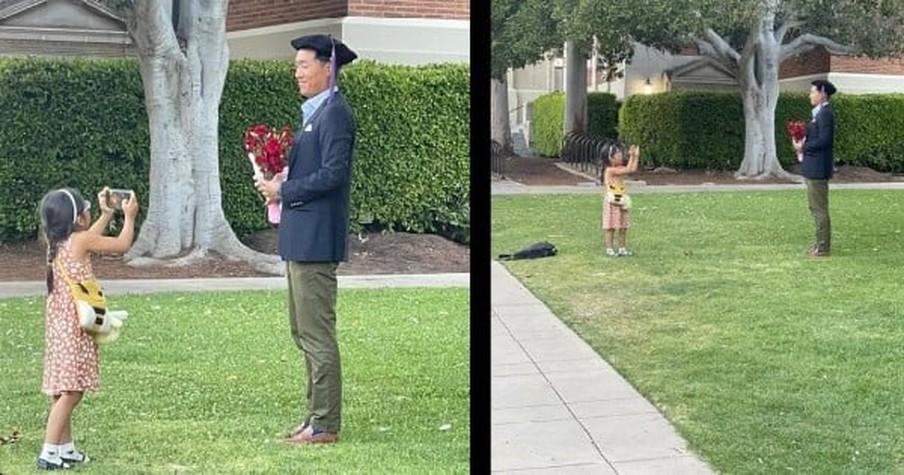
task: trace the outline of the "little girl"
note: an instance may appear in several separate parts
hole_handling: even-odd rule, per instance
[[[639,159],[639,149],[638,145],[632,145],[629,150],[629,158],[627,166],[623,166],[623,157],[621,149],[616,145],[611,145],[607,148],[606,155],[607,164],[603,173],[603,182],[605,189],[603,209],[603,228],[605,232],[606,256],[631,256],[631,252],[627,250],[626,243],[627,228],[629,227],[629,217],[628,210],[630,199],[627,194],[623,176],[635,172],[637,168]],[[613,237],[617,230],[620,243],[618,251],[613,249]]]
[[[128,251],[133,239],[135,218],[138,211],[138,204],[133,191],[130,199],[124,201],[122,208],[125,217],[121,232],[116,238],[102,235],[113,215],[113,210],[107,204],[107,187],[97,195],[102,215],[91,225],[90,205],[76,189],[64,188],[49,192],[43,197],[40,207],[42,234],[47,244],[47,296],[45,326],[45,349],[42,391],[52,398],[43,447],[37,461],[37,468],[43,470],[69,469],[73,464],[88,462],[88,457],[75,448],[71,432],[71,415],[85,391],[95,391],[99,385],[98,348],[92,337],[81,329],[75,305],[61,270],[74,282],[94,277],[90,257],[92,253],[121,254]]]

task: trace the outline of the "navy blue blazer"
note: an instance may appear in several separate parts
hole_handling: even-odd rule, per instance
[[[834,115],[830,104],[826,104],[817,114],[814,120],[807,126],[806,137],[802,151],[803,157],[801,172],[805,178],[814,179],[829,179],[833,177],[834,167],[834,156],[833,152],[834,138]]]
[[[340,93],[336,93],[330,103],[324,102],[314,113],[308,124],[297,131],[288,161],[289,173],[279,192],[282,204],[281,221],[278,230],[278,251],[283,260],[299,262],[340,262],[346,260],[350,201],[350,190],[356,129],[354,115],[346,100]]]

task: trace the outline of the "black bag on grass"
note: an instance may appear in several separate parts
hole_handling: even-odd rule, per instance
[[[554,244],[544,241],[542,241],[531,245],[512,254],[501,254],[497,257],[501,260],[508,260],[531,259],[553,256],[557,255],[557,250]]]

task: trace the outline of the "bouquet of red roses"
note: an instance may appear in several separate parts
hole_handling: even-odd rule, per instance
[[[255,175],[268,180],[279,174],[285,169],[288,151],[294,140],[290,127],[283,127],[278,130],[270,128],[263,124],[255,124],[246,129],[244,139],[244,147],[255,171]]]
[[[805,122],[797,120],[791,120],[786,124],[786,128],[789,135],[793,141],[798,142],[802,140],[805,136],[807,127]]]
[[[291,129],[285,126],[278,130],[269,127],[263,124],[256,124],[247,128],[244,137],[244,148],[252,164],[255,173],[255,177],[270,180],[277,176],[280,180],[285,180],[285,172],[288,152],[294,140]],[[268,220],[277,225],[280,221],[280,202],[268,202]]]

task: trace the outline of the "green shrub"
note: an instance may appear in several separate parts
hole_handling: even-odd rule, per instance
[[[561,151],[563,136],[563,120],[565,97],[563,93],[551,93],[537,98],[533,101],[531,124],[531,138],[533,150],[541,156],[552,157],[557,157]]]
[[[744,154],[745,124],[741,99],[737,93],[673,92],[650,96],[635,95],[629,98],[621,109],[619,119],[621,138],[629,142],[643,144],[645,160],[656,167],[661,165],[685,169],[733,170],[739,167]],[[904,141],[904,94],[887,95],[838,95],[832,102],[836,119],[835,152],[836,163],[868,167],[881,171],[894,171],[904,169],[904,155],[899,154],[900,142]],[[781,93],[776,107],[775,120],[776,153],[782,166],[787,167],[797,163],[785,125],[790,120],[810,120],[811,107],[805,93]]]
[[[676,92],[656,95],[636,95],[628,98],[621,110],[619,128],[622,140],[643,145],[644,162],[657,166],[668,166],[678,168],[702,168],[729,169],[738,167],[742,155],[736,153],[737,142],[736,137],[743,137],[744,124],[741,104],[736,94],[725,93]]]
[[[149,146],[148,121],[143,99],[142,83],[135,62],[126,60],[82,61],[69,62],[29,59],[0,60],[0,110],[4,111],[3,125],[0,129],[0,187],[3,191],[0,201],[0,242],[35,237],[38,225],[37,209],[41,197],[51,189],[67,186],[78,187],[88,200],[95,201],[93,194],[105,184],[115,187],[134,188],[139,196],[146,197],[148,188]]]
[[[147,196],[149,169],[149,136],[142,83],[135,60],[82,60],[0,59],[0,107],[6,115],[0,132],[0,187],[5,191],[0,206],[0,242],[34,238],[38,226],[36,205],[47,190],[63,186],[75,186],[89,196],[103,185],[134,188],[140,196]],[[469,223],[462,216],[469,202],[469,68],[464,65],[433,65],[421,67],[386,66],[364,61],[343,69],[339,84],[355,112],[358,128],[352,196],[351,226],[357,231],[365,222],[376,228],[435,233],[449,228],[462,227],[457,234],[469,235]],[[220,170],[224,209],[228,221],[240,236],[268,227],[258,196],[252,185],[249,165],[242,148],[243,130],[252,123],[298,126],[300,101],[289,61],[238,60],[231,64],[220,105]]]
[[[836,160],[842,163],[873,168],[874,170],[900,172],[904,171],[904,120],[904,94],[864,95],[847,95],[839,94],[833,98],[832,102],[835,112],[836,123],[835,150]]]
[[[544,157],[558,157],[562,148],[564,121],[565,97],[563,93],[552,93],[538,97],[533,103],[533,110],[531,122],[531,137],[533,150]],[[588,93],[588,134],[594,137],[607,139],[617,137],[618,115],[620,104],[612,94],[606,93]]]

